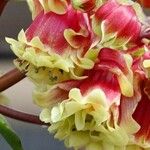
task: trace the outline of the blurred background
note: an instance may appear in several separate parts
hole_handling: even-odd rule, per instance
[[[0,19],[0,73],[4,73],[14,67],[13,64],[13,60],[15,57],[5,40],[5,37],[9,37],[16,38],[19,32],[23,27],[24,30],[28,27],[31,22],[31,16],[27,6],[25,2],[20,2],[12,1],[10,0],[10,1],[5,8]],[[22,122],[8,118],[7,118],[10,124],[20,138],[21,138],[24,149],[25,150],[65,150],[63,143],[53,139],[53,136],[48,133],[47,128],[44,128],[40,126]],[[26,79],[25,79],[14,86],[5,91],[3,94],[7,95],[10,100],[8,106],[21,111],[33,114],[39,114],[40,110],[37,106],[32,103],[32,91],[33,85]],[[11,150],[11,149],[1,136],[0,137],[0,149],[3,150]]]

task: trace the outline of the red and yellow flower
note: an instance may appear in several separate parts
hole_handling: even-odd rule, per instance
[[[40,115],[40,119],[46,123],[52,123],[48,130],[55,134],[55,139],[64,140],[66,147],[77,149],[96,150],[150,150],[150,136],[149,132],[150,126],[149,112],[150,102],[150,46],[149,21],[145,16],[139,4],[129,0],[85,0],[81,1],[75,0],[27,0],[33,16],[33,21],[26,31],[21,31],[18,36],[18,40],[5,38],[18,58],[15,63],[19,69],[26,71],[28,77],[34,81],[36,87],[33,93],[34,102],[43,109]]]
[[[51,11],[46,13],[45,14],[42,10],[39,14],[33,21],[29,27],[24,33],[23,29],[18,36],[18,41],[6,37],[7,42],[10,44],[12,49],[16,55],[21,60],[28,62],[29,65],[32,65],[39,70],[39,68],[44,67],[48,68],[52,73],[51,69],[62,70],[65,72],[71,73],[75,78],[74,71],[77,67],[79,73],[80,68],[85,69],[89,69],[93,67],[93,63],[90,59],[83,57],[91,45],[92,41],[92,37],[91,28],[90,28],[87,15],[82,13],[75,10],[71,7],[68,7],[67,13],[63,14],[57,14]]]
[[[48,131],[55,133],[55,137],[61,140],[65,140],[66,147],[82,148],[83,147],[97,149],[108,147],[113,148],[118,148],[123,147],[128,144],[129,140],[124,128],[120,128],[118,124],[119,110],[120,100],[122,95],[129,97],[133,97],[133,90],[132,83],[133,77],[131,69],[132,61],[131,57],[128,56],[120,51],[112,50],[114,49],[105,48],[100,51],[97,62],[92,70],[84,72],[84,74],[87,78],[79,81],[75,81],[63,82],[62,84],[65,88],[60,87],[60,84],[57,85],[57,88],[53,86],[44,93],[49,96],[42,95],[42,92],[37,90],[34,94],[35,102],[39,105],[46,108],[42,112],[40,116],[41,120],[47,123],[51,122],[51,126]],[[79,138],[85,138],[85,142],[79,142]],[[61,94],[60,90],[66,93],[65,97]],[[72,87],[67,85],[71,83]],[[55,95],[55,98],[52,96]],[[125,82],[127,83],[125,86]]]

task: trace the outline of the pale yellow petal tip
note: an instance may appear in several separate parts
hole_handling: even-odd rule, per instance
[[[67,41],[73,48],[77,49],[81,47],[82,45],[82,43],[77,43],[75,39],[74,41],[74,37],[79,36],[83,36],[84,38],[84,34],[78,33],[71,29],[65,29],[64,34],[64,36]]]
[[[79,67],[83,69],[85,69],[89,70],[93,68],[94,66],[94,60],[93,62],[90,58],[78,56],[71,56],[71,60]]]
[[[61,14],[65,14],[67,10],[68,5],[67,0],[59,0],[59,3],[58,3],[54,0],[50,1],[48,1],[48,3],[50,10],[56,13]]]
[[[6,42],[10,44],[12,43],[12,39],[13,41],[14,39],[7,37],[5,37]]]
[[[24,31],[23,29],[19,32],[18,37],[18,41],[22,42],[23,43],[27,43],[27,39]]]
[[[144,60],[143,63],[143,67],[146,68],[150,68],[150,60]]]
[[[55,123],[61,120],[61,115],[62,117],[61,110],[60,112],[59,108],[55,107],[53,107],[51,111],[51,115],[52,113],[51,118],[52,122]]]
[[[51,122],[51,118],[50,120],[51,116],[50,118],[51,114],[50,110],[45,108],[45,110],[44,108],[40,114],[40,120],[46,123],[47,123]]]
[[[121,92],[124,96],[131,97],[134,95],[133,82],[133,81],[128,79],[125,75],[123,75],[123,74],[119,76],[118,79],[120,86]]]
[[[57,0],[57,3],[55,0],[47,1],[43,0],[39,0],[45,12],[53,11],[51,12],[53,12],[61,15],[66,13],[68,5],[68,4],[66,0]]]

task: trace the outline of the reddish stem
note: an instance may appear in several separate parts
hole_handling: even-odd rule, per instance
[[[25,74],[20,72],[19,70],[15,68],[15,69],[12,70],[7,73],[1,77],[0,78],[0,92],[1,92],[7,89],[15,84],[25,78]]]
[[[38,116],[37,116],[30,114],[25,113],[18,111],[15,110],[7,107],[5,106],[0,105],[0,114],[2,114],[8,117],[19,120],[31,123],[43,125],[45,124],[39,120]],[[24,78],[25,78],[25,74],[20,72],[19,70],[15,68],[15,69],[12,70],[7,73],[1,77],[0,78],[0,92],[1,92],[8,88],[12,86]]]
[[[27,123],[32,123],[42,125],[47,125],[49,124],[45,124],[39,120],[39,117],[35,115],[25,113],[18,111],[15,110],[2,105],[0,105],[0,113],[8,117],[22,121],[29,122]],[[0,78],[0,92],[1,92],[7,89],[15,84],[25,78],[25,73],[22,73],[17,69],[16,68],[12,70],[7,73],[1,77]],[[4,8],[8,1],[9,0],[0,0],[0,16]]]
[[[0,113],[5,116],[15,119],[22,121],[24,121],[30,123],[41,125],[47,125],[45,124],[39,120],[39,117],[34,115],[29,114],[18,111],[15,110],[4,106],[0,105]]]
[[[4,8],[6,5],[8,1],[9,0],[0,0],[0,16],[1,14],[2,13]]]

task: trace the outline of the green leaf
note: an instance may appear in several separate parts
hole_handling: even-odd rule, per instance
[[[10,146],[11,146],[12,150],[23,150],[21,142],[19,138],[10,127],[8,124],[7,120],[1,115],[0,116],[0,133]]]

